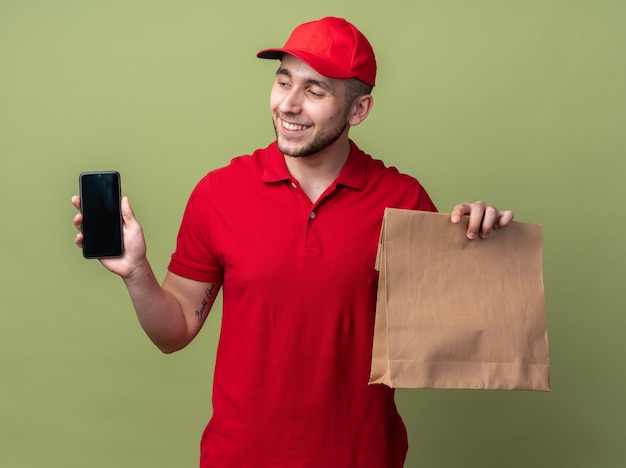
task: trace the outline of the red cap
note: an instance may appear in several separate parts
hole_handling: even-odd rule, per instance
[[[376,61],[372,47],[364,35],[353,25],[342,18],[326,17],[319,20],[305,23],[300,25],[294,29],[283,48],[267,49],[257,52],[257,57],[268,59],[281,59],[284,53],[292,55],[305,62],[320,74],[333,78],[343,79],[352,78],[357,78],[371,86],[375,86],[376,68]]]

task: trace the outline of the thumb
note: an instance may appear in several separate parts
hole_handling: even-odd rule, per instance
[[[137,223],[135,216],[127,196],[123,196],[121,203],[121,212],[124,224],[127,226]]]

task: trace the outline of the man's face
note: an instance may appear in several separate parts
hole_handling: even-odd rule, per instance
[[[294,157],[313,155],[333,146],[348,130],[348,114],[349,108],[345,100],[345,83],[341,80],[325,77],[300,60],[286,53],[281,62],[270,96],[270,106],[279,150],[286,155]]]

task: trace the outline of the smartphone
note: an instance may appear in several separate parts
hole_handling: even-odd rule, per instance
[[[82,172],[79,177],[80,207],[83,218],[82,224],[83,242],[83,257],[88,258],[105,258],[118,257],[123,254],[123,225],[121,213],[121,181],[120,174],[115,171],[105,171],[103,172]]]

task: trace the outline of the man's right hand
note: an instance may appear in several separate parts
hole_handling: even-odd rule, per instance
[[[117,274],[123,278],[130,278],[137,269],[147,264],[146,255],[146,245],[142,227],[135,217],[127,197],[123,197],[121,204],[121,210],[123,221],[123,233],[124,253],[121,257],[115,258],[105,258],[99,260],[105,268]],[[73,223],[75,227],[79,232],[75,237],[75,242],[78,247],[82,249],[83,235],[81,231],[83,215],[79,212],[73,219]],[[75,195],[71,200],[75,208],[80,211],[80,197]]]

